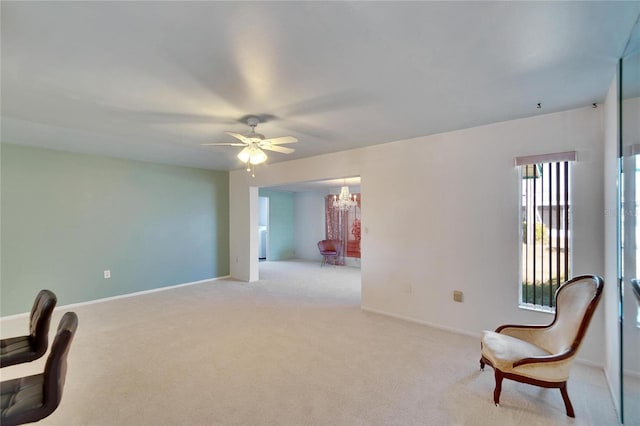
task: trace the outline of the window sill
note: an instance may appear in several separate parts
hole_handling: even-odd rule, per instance
[[[555,308],[552,308],[544,306],[539,305],[527,304],[520,303],[518,306],[520,309],[537,312],[550,314],[555,315]]]

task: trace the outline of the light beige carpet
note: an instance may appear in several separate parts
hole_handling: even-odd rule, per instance
[[[476,338],[451,333],[362,311],[360,307],[360,270],[346,267],[322,267],[317,263],[292,261],[260,263],[261,281],[253,283],[222,280],[73,308],[79,315],[78,333],[71,348],[67,381],[61,406],[42,424],[69,425],[513,425],[618,424],[602,371],[576,364],[568,388],[578,418],[567,418],[559,391],[538,388],[505,380],[500,407],[492,405],[493,370],[479,371],[479,342]],[[42,370],[43,361],[1,369],[2,380]],[[2,337],[26,333],[26,319],[2,321]],[[63,311],[58,309],[53,317],[52,334]]]

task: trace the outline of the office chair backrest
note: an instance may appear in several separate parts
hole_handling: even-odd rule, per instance
[[[51,352],[46,362],[44,374],[44,406],[47,406],[51,413],[56,409],[60,402],[66,377],[67,365],[67,355],[78,325],[78,319],[75,312],[67,312],[63,316],[59,324],[55,338],[51,348]]]
[[[640,280],[638,279],[631,279],[631,286],[634,293],[636,297],[639,304],[640,304]]]
[[[57,297],[52,291],[44,289],[38,293],[33,305],[30,316],[30,337],[32,346],[35,350],[37,359],[47,351],[48,343],[48,338],[51,316],[57,302]]]
[[[76,332],[78,321],[77,315],[73,312],[67,312],[63,316],[59,324],[43,373],[3,381],[0,385],[1,398],[0,423],[4,426],[12,426],[39,421],[48,416],[56,410],[60,403],[65,382],[67,366],[67,357],[70,345]]]

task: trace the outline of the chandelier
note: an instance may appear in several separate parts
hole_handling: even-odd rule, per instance
[[[339,195],[335,195],[332,203],[333,207],[338,209],[342,211],[348,211],[352,207],[357,205],[356,194],[350,194],[348,186],[341,186],[341,190]]]

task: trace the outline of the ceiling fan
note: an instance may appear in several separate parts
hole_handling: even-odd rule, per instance
[[[256,132],[255,128],[261,121],[259,117],[255,116],[247,116],[246,118],[239,120],[244,122],[251,127],[251,131],[245,134],[241,134],[232,132],[224,132],[240,141],[241,142],[225,143],[206,143],[200,145],[207,146],[233,146],[244,147],[238,155],[238,158],[247,165],[247,171],[252,172],[252,176],[255,177],[254,170],[254,166],[267,160],[267,155],[263,150],[273,151],[285,154],[289,154],[295,151],[294,149],[281,146],[280,145],[298,142],[297,138],[290,136],[286,136],[266,139],[264,135]]]

